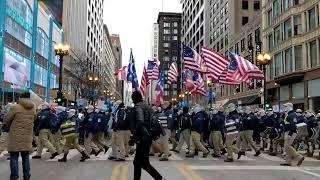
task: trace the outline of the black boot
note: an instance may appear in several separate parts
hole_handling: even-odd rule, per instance
[[[109,148],[108,146],[104,146],[104,151],[105,149],[104,153],[108,153],[107,152]]]
[[[58,162],[67,162],[67,157],[68,153],[66,153],[62,156],[64,157],[60,159],[58,159]]]
[[[52,154],[50,158],[50,159],[54,159],[55,157],[59,155],[56,151],[55,153]]]
[[[83,151],[81,153],[82,156],[80,162],[84,162],[86,160],[91,158]]]

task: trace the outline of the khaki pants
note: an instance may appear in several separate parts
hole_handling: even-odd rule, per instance
[[[172,143],[172,149],[175,149],[177,147],[178,143],[176,140],[176,130],[170,130],[170,140]]]
[[[126,153],[124,140],[125,132],[120,130],[118,131],[114,131],[112,134],[111,142],[112,150],[111,157],[119,158],[121,159],[125,159],[125,157]]]
[[[181,149],[184,143],[186,143],[189,151],[190,149],[190,129],[184,129],[186,130],[181,131],[178,144],[176,149],[177,151],[181,151]]]
[[[294,160],[300,160],[303,156],[298,153],[297,152],[292,146],[293,143],[297,135],[297,134],[294,133],[292,136],[289,136],[288,132],[285,132],[284,139],[284,150],[286,154],[285,161],[286,159],[286,163],[291,164],[291,161]]]
[[[7,147],[8,133],[6,132],[2,132],[1,136],[0,137],[0,154],[7,149]]]
[[[162,157],[163,158],[168,158],[170,154],[169,149],[169,138],[171,134],[171,131],[169,129],[165,129],[165,131],[166,135],[162,136],[164,135],[161,135],[158,141],[160,145],[163,152]]]
[[[52,142],[58,153],[61,154],[64,146],[62,141],[64,140],[63,136],[62,135],[60,130],[58,131],[57,132],[53,134],[53,142]]]
[[[250,146],[255,150],[256,153],[258,150],[258,149],[255,145],[253,141],[253,130],[245,130],[244,132],[243,130],[242,137],[243,138],[241,138],[244,145],[245,145],[247,146],[242,146],[242,151],[246,151],[247,147]]]
[[[232,159],[233,159],[233,153],[237,153],[236,154],[240,151],[239,150],[233,143],[233,142],[237,137],[238,134],[236,133],[232,134],[227,134],[226,137],[226,142],[227,154],[227,158]]]
[[[93,141],[94,136],[91,132],[90,134],[89,132],[88,137],[85,137],[84,142],[84,147],[86,151],[87,154],[91,154],[92,149],[93,150],[97,152],[98,150],[99,152],[99,149],[95,143]]]
[[[219,155],[221,155],[221,149],[223,149],[223,143],[221,131],[212,131],[210,134],[210,138],[212,141],[212,143],[214,147],[214,154]]]
[[[129,147],[129,142],[131,134],[131,131],[130,130],[126,130],[122,132],[124,132],[124,143],[126,154],[127,155],[132,151],[132,147],[130,145]]]
[[[236,139],[236,146],[237,148],[245,151],[246,148],[247,150],[248,145],[246,141],[244,141],[245,137],[244,138],[245,131],[240,131],[238,134],[237,138]]]
[[[94,135],[93,141],[97,146],[99,149],[105,149],[103,148],[107,145],[105,137],[104,132],[98,132],[98,133]]]
[[[73,148],[77,149],[80,153],[84,151],[84,147],[83,149],[79,144],[78,137],[69,137],[67,138],[66,139],[66,140],[64,148],[64,153],[67,154],[70,149]],[[90,155],[88,154],[87,154],[88,156]]]
[[[48,148],[49,152],[52,154],[56,152],[57,152],[55,147],[52,145],[51,140],[53,140],[53,137],[51,133],[48,129],[43,129],[39,131],[39,137],[38,135],[39,141],[39,146],[37,148],[37,155],[40,156],[41,156],[43,148],[44,147]]]
[[[205,154],[209,153],[208,152],[208,151],[203,145],[201,142],[201,136],[198,132],[192,131],[191,130],[190,146],[190,154],[194,154],[195,153],[195,149],[199,149],[200,150]]]

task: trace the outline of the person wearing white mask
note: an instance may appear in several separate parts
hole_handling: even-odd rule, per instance
[[[209,128],[211,133],[210,134],[210,138],[212,142],[213,148],[214,146],[214,151],[212,155],[214,157],[221,157],[221,152],[222,150],[225,154],[225,150],[223,146],[222,132],[223,132],[225,121],[225,116],[223,112],[223,107],[219,106],[217,106],[213,108],[213,113],[209,121]]]
[[[317,129],[318,125],[314,114],[311,110],[306,110],[308,111],[305,111],[306,122],[308,131],[308,135],[306,139],[308,147],[307,154],[308,157],[313,157],[314,151],[314,145],[317,139],[317,134],[318,136]]]
[[[284,150],[286,154],[285,160],[286,162],[285,163],[281,163],[280,165],[285,166],[291,166],[291,162],[295,159],[298,160],[297,166],[300,166],[304,160],[304,157],[296,151],[294,147],[292,147],[292,145],[297,135],[297,129],[296,125],[297,121],[297,117],[295,112],[293,108],[293,104],[291,103],[287,103],[285,104],[284,105],[285,108],[284,108],[286,115],[283,122],[283,127],[285,135],[284,136]]]

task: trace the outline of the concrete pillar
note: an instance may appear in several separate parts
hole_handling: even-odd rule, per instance
[[[34,0],[33,13],[33,21],[32,38],[32,45],[31,58],[31,62],[30,79],[30,89],[34,90],[34,77],[35,67],[36,53],[37,35],[37,28],[38,10],[38,1],[36,0]]]
[[[2,68],[4,60],[4,41],[5,27],[6,11],[6,0],[1,0],[0,3],[0,10],[1,8],[0,15],[0,85],[2,85],[3,79],[2,73],[3,69]]]

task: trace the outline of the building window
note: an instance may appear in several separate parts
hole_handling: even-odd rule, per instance
[[[170,36],[166,35],[164,37],[163,35],[163,40],[166,41],[170,41],[171,37],[170,39]]]
[[[281,13],[281,0],[275,0],[273,3],[273,17],[276,17],[280,15]]]
[[[178,34],[178,29],[174,29],[173,32],[174,34]]]
[[[280,25],[278,26],[274,29],[274,46],[278,45],[282,40],[281,35],[281,30]]]
[[[220,41],[220,44],[222,50],[224,47],[224,40],[223,37]]]
[[[229,20],[230,19],[226,18],[225,23],[225,30],[227,30],[228,26]]]
[[[173,40],[178,40],[178,36],[174,35],[176,36],[173,36]]]
[[[292,31],[291,18],[290,18],[284,22],[284,38],[287,39],[291,37],[292,35]]]
[[[302,70],[303,68],[303,61],[302,50],[302,46],[300,45],[296,46],[294,48],[295,66],[295,70]]]
[[[236,43],[235,46],[235,53],[238,54],[239,52],[239,43]]]
[[[260,10],[260,1],[254,1],[254,10]]]
[[[272,23],[272,17],[273,19],[272,14],[272,9],[268,11],[267,14],[268,25],[270,26]]]
[[[178,27],[178,22],[173,22],[173,27]]]
[[[310,57],[311,67],[314,67],[318,65],[317,52],[318,51],[317,46],[317,41],[315,40],[309,43],[310,54]]]
[[[273,34],[272,33],[268,35],[268,50],[270,53],[273,49]]]
[[[228,44],[228,34],[226,34],[225,37],[225,46],[229,45]]]
[[[169,96],[169,91],[166,90],[165,92],[165,96]]]
[[[245,49],[245,38],[241,39],[240,46],[241,44],[241,51],[242,53]]]
[[[163,61],[169,61],[169,56],[164,56],[163,59]]]
[[[249,17],[245,16],[243,17],[242,18],[242,25],[246,25],[248,23],[249,19]]]
[[[163,47],[167,47],[166,48],[170,47],[170,43],[163,43]]]
[[[301,19],[301,15],[297,15],[293,17],[294,19],[294,35],[301,35],[302,33],[302,26]]]
[[[249,4],[248,6],[248,1],[246,0],[242,0],[242,9],[248,10]]]
[[[261,42],[260,37],[260,28],[259,28],[255,30],[255,41],[256,43],[260,43]]]
[[[281,53],[279,53],[275,55],[274,60],[275,58],[274,64],[275,62],[275,76],[277,76],[281,75],[281,71],[282,57]]]
[[[170,23],[168,22],[164,22],[163,25],[165,27],[170,27]]]
[[[220,29],[220,35],[223,34],[224,28],[224,24],[221,24]]]
[[[170,29],[164,29],[164,34],[170,34]]]
[[[309,30],[313,30],[317,25],[316,18],[316,9],[314,6],[314,8],[308,11],[309,19],[308,17],[309,21]]]
[[[224,14],[224,10],[223,7],[220,11],[220,18],[222,19]]]
[[[284,10],[286,10],[290,7],[292,6],[292,0],[285,0],[283,1],[284,5]]]
[[[288,48],[290,49],[285,50],[285,65],[284,63],[285,67],[284,65],[285,69],[285,73],[290,73],[292,70],[292,64],[293,60],[292,53],[292,48]]]
[[[247,43],[248,47],[253,47],[252,44],[252,34],[249,34],[247,38],[248,44]]]
[[[224,10],[225,10],[225,14],[227,14],[228,10],[228,2],[226,2]]]

